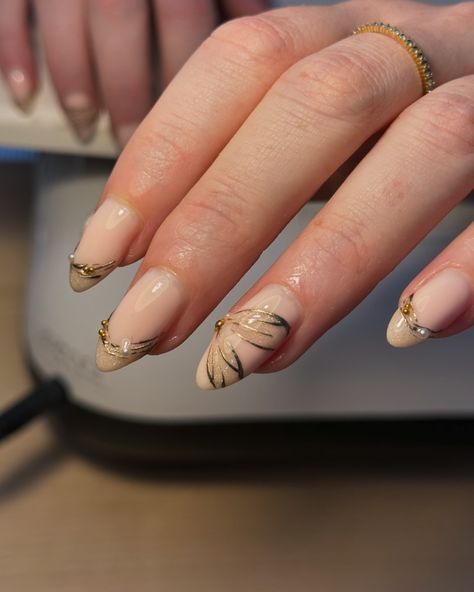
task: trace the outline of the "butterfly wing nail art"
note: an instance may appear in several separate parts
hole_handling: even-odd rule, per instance
[[[206,365],[208,379],[214,388],[222,388],[243,378],[246,374],[243,361],[239,351],[239,343],[242,341],[258,349],[270,352],[276,350],[288,335],[290,330],[290,325],[284,318],[274,313],[257,309],[247,309],[226,315],[215,324],[215,333],[209,348]]]

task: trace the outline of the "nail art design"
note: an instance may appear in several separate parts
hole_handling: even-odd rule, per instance
[[[232,333],[247,343],[257,348],[268,351],[274,351],[287,336],[291,328],[286,320],[276,314],[256,309],[252,309],[226,315],[223,319],[218,320],[215,325],[215,334],[208,352],[206,365],[208,378],[214,388],[222,388],[226,386],[226,375],[229,369],[236,374],[239,380],[243,378],[245,374],[241,359],[229,338]]]
[[[85,225],[82,237],[74,253],[69,256],[70,262],[70,283],[73,290],[77,292],[85,291],[99,282],[115,269],[120,264],[132,241],[139,231],[140,227],[140,221],[136,213],[127,205],[112,197],[108,197],[88,220]]]
[[[33,82],[24,70],[16,68],[7,73],[7,79],[12,97],[15,103],[23,112],[28,113],[30,110],[34,93]]]
[[[196,379],[198,386],[203,389],[216,389],[229,386],[258,369],[286,340],[291,330],[295,328],[302,316],[301,306],[292,291],[282,286],[274,284],[265,287],[255,296],[247,302],[245,308],[228,314],[216,322],[212,340],[201,360],[197,370]]]
[[[446,268],[432,276],[424,283],[410,296],[404,300],[393,316],[387,328],[387,340],[393,347],[409,347],[423,342],[432,336],[448,328],[468,307],[472,297],[470,281],[466,275],[458,269]]]
[[[69,255],[71,274],[77,278],[71,280],[76,286],[79,282],[83,285],[84,280],[88,280],[93,283],[96,283],[107,275],[116,267],[116,261],[111,261],[105,264],[79,264],[74,262],[74,254]],[[87,285],[82,288],[87,290]]]
[[[102,321],[102,325],[99,331],[99,338],[96,354],[97,367],[103,371],[112,371],[123,367],[141,358],[152,351],[170,325],[175,321],[183,306],[186,299],[184,289],[179,278],[172,272],[162,268],[151,268],[133,285],[108,320]]]
[[[74,131],[81,142],[86,143],[90,141],[95,134],[99,113],[97,109],[91,102],[90,98],[85,93],[74,93],[65,97],[64,104],[65,112]]]
[[[108,355],[119,358],[123,358],[132,360],[135,358],[141,357],[149,353],[158,342],[160,338],[160,335],[150,339],[135,343],[126,338],[122,339],[120,345],[111,342],[108,331],[109,319],[101,321],[101,327],[98,332],[101,341],[105,351]]]
[[[413,293],[403,302],[399,310],[405,321],[407,326],[416,338],[422,340],[428,339],[432,334],[436,332],[426,327],[422,326],[418,323],[417,317],[412,305]]]

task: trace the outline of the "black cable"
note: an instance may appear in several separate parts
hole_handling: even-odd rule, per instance
[[[66,390],[62,383],[57,379],[53,379],[39,384],[29,393],[4,411],[0,413],[0,442],[24,426],[32,420],[66,400]]]

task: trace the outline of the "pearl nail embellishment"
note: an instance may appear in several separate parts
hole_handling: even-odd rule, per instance
[[[401,304],[400,311],[405,321],[409,328],[416,337],[424,340],[429,338],[434,332],[428,328],[422,326],[418,324],[417,317],[413,308],[412,302],[413,294]]]
[[[152,350],[159,340],[160,336],[159,336],[132,344],[131,340],[126,338],[122,339],[120,344],[115,344],[111,342],[108,333],[109,320],[101,320],[101,327],[98,332],[101,341],[106,353],[113,357],[122,358],[136,358],[144,356]]]

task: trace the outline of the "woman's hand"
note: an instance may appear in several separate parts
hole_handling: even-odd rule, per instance
[[[153,104],[155,86],[164,87],[196,48],[209,34],[220,20],[215,0],[86,0],[32,0],[47,65],[61,105],[80,140],[87,141],[93,136],[99,111],[103,103],[110,116],[113,130],[120,145],[124,145]],[[0,66],[13,98],[21,109],[28,109],[37,88],[37,74],[31,37],[29,13],[30,0],[0,0]],[[259,12],[266,7],[264,0],[227,0],[223,3],[231,17]],[[159,65],[159,77],[154,74],[153,52],[154,36],[158,45]]]
[[[117,369],[149,352],[162,353],[182,343],[234,285],[318,188],[372,138],[372,146],[325,206],[288,249],[216,326],[214,337],[198,368],[197,382],[202,388],[224,387],[255,371],[278,371],[295,361],[313,342],[357,305],[474,186],[474,2],[441,8],[409,1],[387,2],[373,0],[348,2],[330,7],[288,8],[230,22],[217,29],[181,70],[126,146],[104,190],[99,208],[88,222],[71,264],[71,284],[78,292],[95,284],[117,266],[145,257],[130,289],[101,330],[96,362],[101,370]],[[434,333],[441,338],[464,329],[474,322],[474,228],[473,224],[411,283],[403,295],[387,336],[394,346],[417,343]],[[430,61],[438,87],[423,97],[420,75],[407,48],[379,32],[351,36],[353,28],[373,20],[393,24],[415,40]]]

